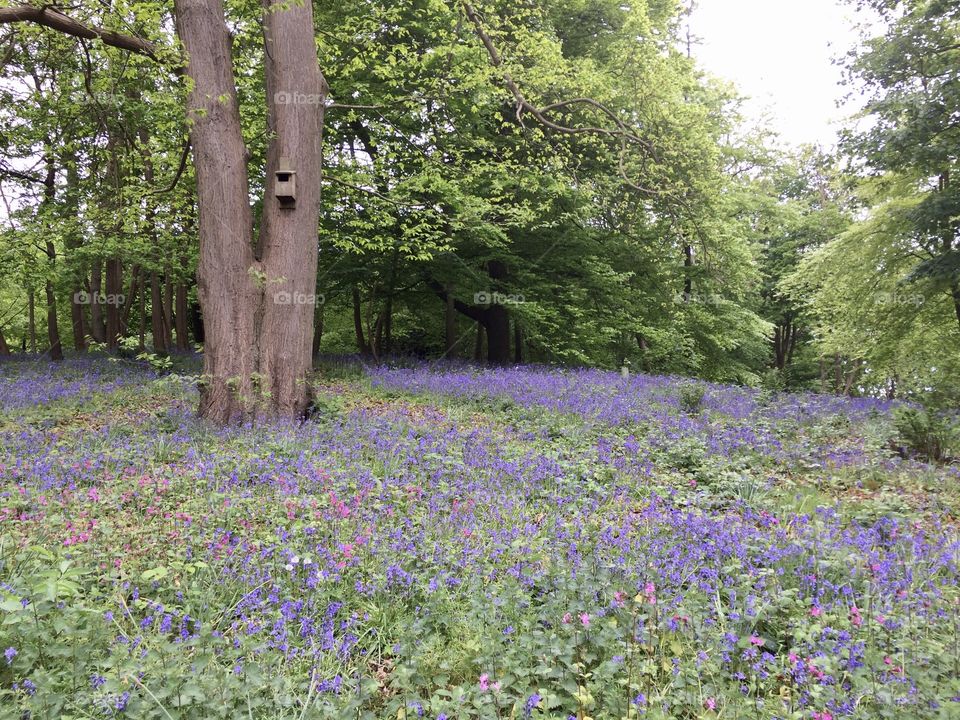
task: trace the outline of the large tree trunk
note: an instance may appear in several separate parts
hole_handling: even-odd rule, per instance
[[[323,104],[327,89],[318,65],[311,3],[289,4],[264,0],[265,69],[270,141],[267,156],[266,188],[259,241],[254,255],[246,160],[231,61],[230,37],[224,18],[222,0],[175,0],[178,33],[189,58],[188,73],[193,85],[189,100],[192,145],[197,176],[200,248],[198,291],[203,310],[205,346],[201,415],[218,423],[259,416],[301,417],[308,405],[317,262]],[[282,207],[273,182],[282,157],[290,160],[296,182],[295,207]]]
[[[4,336],[1,327],[0,329],[0,357],[10,357],[11,353]]]

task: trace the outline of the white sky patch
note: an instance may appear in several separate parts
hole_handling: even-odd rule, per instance
[[[702,68],[712,74],[734,82],[742,94],[750,98],[744,108],[749,122],[764,126],[778,133],[784,142],[794,145],[810,143],[829,148],[835,146],[839,124],[857,110],[855,106],[838,110],[837,103],[847,91],[840,84],[843,69],[831,61],[857,46],[859,36],[854,24],[859,18],[850,6],[837,0],[700,0],[691,20],[692,34],[700,41],[692,50]]]

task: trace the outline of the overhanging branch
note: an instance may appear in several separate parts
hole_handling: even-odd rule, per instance
[[[154,44],[142,38],[84,24],[51,7],[36,7],[22,4],[11,7],[0,8],[0,24],[7,24],[19,22],[31,22],[57,31],[72,36],[84,39],[98,39],[107,45],[145,56],[156,60],[156,48]]]
[[[502,69],[503,61],[495,45],[486,30],[482,20],[470,2],[462,2],[463,9],[474,27],[489,56],[491,65],[501,70],[504,84],[513,96],[517,104],[516,115],[519,124],[523,127],[523,115],[528,114],[534,117],[541,126],[558,133],[573,135],[585,134],[616,139],[619,143],[618,172],[624,184],[636,191],[649,196],[662,196],[664,192],[644,187],[629,178],[626,171],[626,157],[630,146],[638,146],[651,157],[656,158],[655,148],[650,142],[636,133],[609,107],[591,98],[581,97],[560,101],[539,108],[529,101],[509,72]],[[613,127],[589,126],[567,126],[550,119],[547,114],[553,111],[569,109],[577,106],[585,106],[598,112],[611,121]]]

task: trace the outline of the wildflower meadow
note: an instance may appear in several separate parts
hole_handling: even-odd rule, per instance
[[[463,365],[364,366],[354,361],[328,362],[317,383],[315,406],[307,422],[216,428],[195,417],[195,376],[158,373],[142,364],[89,359],[72,361],[52,372],[46,364],[12,361],[0,367],[0,718],[552,718],[576,720],[694,718],[951,718],[960,716],[960,607],[957,509],[960,467],[892,452],[894,402],[754,390],[669,377],[540,368],[484,369]]]

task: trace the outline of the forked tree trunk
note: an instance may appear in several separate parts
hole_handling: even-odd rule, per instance
[[[307,410],[317,264],[322,123],[326,86],[318,65],[311,3],[293,4],[264,0],[265,71],[270,135],[261,231],[256,254],[253,249],[246,160],[232,67],[230,41],[221,0],[175,0],[177,30],[189,58],[187,71],[192,83],[188,109],[198,188],[200,253],[198,272],[198,291],[203,311],[205,343],[204,372],[200,406],[200,415],[219,423],[264,416],[301,417]],[[274,175],[281,157],[289,158],[295,172],[296,194],[295,207],[282,208],[274,189]]]

